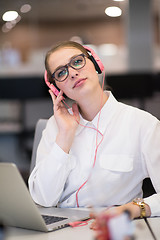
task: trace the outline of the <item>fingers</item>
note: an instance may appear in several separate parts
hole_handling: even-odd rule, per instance
[[[49,92],[51,96],[53,102],[54,104],[54,102],[56,98],[56,97],[52,91],[53,90],[49,90]]]
[[[90,218],[95,220],[90,224],[90,229],[95,230],[97,229],[97,221],[96,220],[97,214],[93,212],[90,213]]]
[[[58,95],[57,97],[55,94],[51,91],[53,90],[49,90],[49,92],[51,96],[54,106],[58,106],[56,107],[60,106],[64,106],[60,104],[62,104],[62,102],[61,101],[65,98],[61,95],[63,95],[63,92],[62,89]]]
[[[96,230],[98,229],[97,222],[95,219],[90,225],[89,227],[91,228],[89,229]]]
[[[97,216],[98,215],[93,212],[90,213],[90,218],[95,219]]]

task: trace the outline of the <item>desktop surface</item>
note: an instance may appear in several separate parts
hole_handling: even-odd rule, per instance
[[[90,240],[94,240],[95,232],[96,231],[91,230],[89,226],[91,222],[88,223],[88,224],[84,226],[80,226],[73,228],[71,227],[67,227],[62,229],[47,233],[40,232],[38,231],[28,230],[20,228],[10,227],[6,228],[6,232],[4,240],[22,240],[20,239],[27,240],[50,240],[54,239],[59,240],[65,239],[66,240],[83,240],[81,239]],[[134,236],[136,240],[152,240],[154,239],[146,223],[143,219],[138,219],[133,221]],[[160,236],[160,231],[159,226],[160,222],[160,218],[149,218],[149,222],[151,223],[152,227],[152,228],[156,233],[157,238],[155,239],[159,239],[158,236]],[[48,209],[42,208],[44,209],[41,208],[40,212],[48,212]]]

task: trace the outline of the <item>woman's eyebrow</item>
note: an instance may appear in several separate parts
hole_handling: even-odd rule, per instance
[[[69,62],[67,63],[64,65],[60,65],[53,71],[55,72],[56,71],[62,67],[66,66],[68,63],[71,63],[70,62],[71,60],[77,56],[83,53],[78,53],[80,54],[76,54],[71,57],[70,58],[68,61]]]

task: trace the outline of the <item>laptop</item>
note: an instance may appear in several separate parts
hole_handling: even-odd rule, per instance
[[[17,167],[14,163],[0,163],[0,223],[1,223],[7,226],[11,226],[41,231],[46,232],[56,230],[65,227],[69,226],[69,223],[76,221],[80,221],[85,220],[89,218],[89,211],[80,209],[58,208],[55,207],[51,208],[46,208],[38,207],[32,199],[27,187]]]

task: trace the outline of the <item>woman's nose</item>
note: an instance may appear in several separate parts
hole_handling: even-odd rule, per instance
[[[68,69],[70,78],[73,79],[78,76],[79,73],[78,70],[71,68],[73,67],[68,67],[70,68]]]

